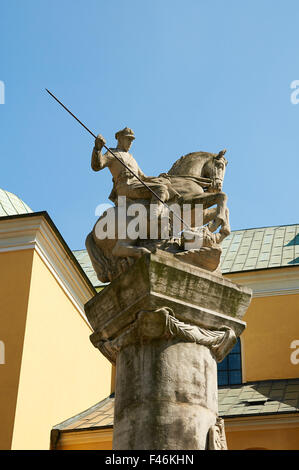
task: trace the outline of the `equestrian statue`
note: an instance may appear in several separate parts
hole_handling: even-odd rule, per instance
[[[227,197],[222,188],[227,162],[224,149],[218,153],[198,152],[189,153],[176,161],[167,173],[162,173],[157,177],[145,175],[132,155],[129,151],[135,137],[133,130],[127,127],[115,133],[117,147],[107,149],[105,140],[100,134],[96,137],[90,165],[95,172],[108,167],[112,175],[113,185],[109,198],[115,205],[102,214],[86,240],[86,247],[99,280],[103,282],[110,282],[144,254],[161,250],[170,252],[180,260],[210,271],[219,272],[219,267],[221,251],[220,242],[230,234],[229,213],[227,206]],[[136,205],[145,209],[138,218],[138,226],[146,226],[146,230],[141,230],[143,235],[131,236],[127,233],[122,233],[134,222]],[[106,236],[98,229],[113,219],[114,234],[109,238],[109,229]],[[198,208],[202,209],[201,226],[194,225],[196,220],[195,213]],[[200,244],[192,248],[184,243],[191,238],[200,240]],[[125,211],[125,227],[120,227],[120,209]],[[151,225],[157,222],[158,230],[155,237],[151,236]],[[187,223],[182,211],[186,207],[190,209]],[[175,224],[178,230],[174,233],[170,230]],[[102,152],[104,146],[108,151]]]

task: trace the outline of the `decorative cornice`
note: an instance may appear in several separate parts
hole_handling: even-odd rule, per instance
[[[282,295],[286,295],[299,294],[299,265],[297,269],[290,269],[286,271],[283,267],[279,270],[274,270],[269,272],[269,270],[238,273],[239,274],[229,273],[225,274],[225,277],[231,278],[233,281],[243,285],[244,284],[253,290],[253,298],[262,297]]]
[[[26,217],[13,217],[0,219],[0,253],[4,252],[26,250],[35,250],[48,268],[87,324],[90,326],[86,318],[84,310],[84,304],[96,293],[90,284],[72,258],[61,239],[61,235],[55,231],[51,225],[49,216],[45,216],[46,213],[36,214],[26,214]]]

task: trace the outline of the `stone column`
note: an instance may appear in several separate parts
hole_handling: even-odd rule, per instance
[[[251,293],[249,289],[239,286],[224,278],[177,260],[165,252],[141,258],[125,273],[115,280],[86,304],[86,314],[94,330],[90,340],[116,367],[115,411],[113,449],[149,450],[226,448],[222,421],[218,418],[217,387],[217,361],[221,361],[232,348],[246,325],[241,319],[250,301]]]

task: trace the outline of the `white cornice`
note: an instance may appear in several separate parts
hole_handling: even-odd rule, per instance
[[[230,432],[236,431],[240,431],[268,429],[276,429],[284,427],[299,427],[299,413],[287,413],[283,414],[278,412],[277,414],[267,415],[253,416],[226,418],[224,416],[225,425],[225,429]]]
[[[253,297],[262,297],[282,295],[299,294],[299,265],[298,268],[293,267],[270,270],[245,272],[236,274],[230,273],[225,274],[225,277],[229,277],[234,282],[250,287],[253,291]]]
[[[84,312],[84,304],[94,295],[94,291],[83,276],[57,235],[44,215],[40,214],[35,216],[33,212],[32,216],[20,217],[15,217],[0,219],[0,252],[16,251],[32,249],[36,251],[81,315],[86,323],[89,325]]]

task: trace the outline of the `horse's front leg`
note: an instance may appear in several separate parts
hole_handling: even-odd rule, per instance
[[[231,232],[229,218],[229,210],[227,207],[225,212],[226,216],[226,220],[224,224],[221,227],[219,231],[220,232],[216,234],[216,239],[217,243],[221,243]]]
[[[219,226],[224,226],[226,223],[227,217],[226,212],[227,208],[226,203],[227,205],[227,196],[225,193],[221,192],[215,194],[217,202],[215,203],[217,204],[216,213],[214,220],[209,223],[208,227],[211,232],[212,232],[216,231]]]

